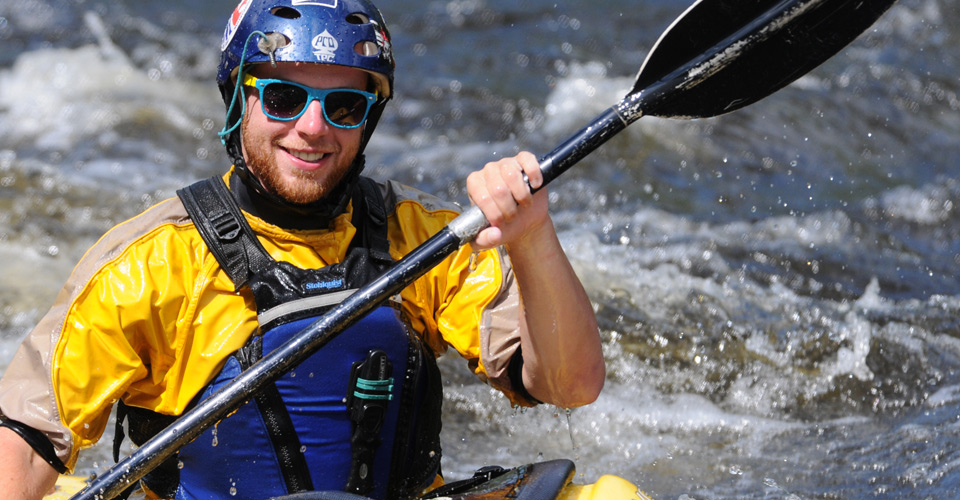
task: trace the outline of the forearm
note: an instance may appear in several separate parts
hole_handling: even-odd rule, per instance
[[[593,402],[599,394],[605,380],[605,366],[596,318],[588,296],[564,253],[552,224],[549,220],[537,230],[510,245],[508,249],[521,293],[523,308],[521,342],[524,361],[523,380],[528,393],[541,401],[565,408],[580,406]]]
[[[548,195],[542,187],[543,177],[536,157],[527,151],[515,156],[486,164],[483,169],[468,176],[467,187],[471,200],[480,207],[491,226],[480,232],[473,243],[475,248],[483,249],[506,245],[510,256],[522,300],[521,343],[523,358],[522,382],[530,395],[544,402],[567,408],[587,404],[595,400],[603,386],[605,369],[597,324],[591,303],[563,251],[548,212]]]
[[[16,500],[40,499],[54,488],[58,476],[57,472],[36,453],[19,435],[7,428],[0,427],[0,490],[5,498]]]

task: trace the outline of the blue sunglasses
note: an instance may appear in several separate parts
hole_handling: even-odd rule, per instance
[[[243,84],[258,89],[262,109],[265,115],[275,120],[290,121],[299,118],[306,110],[313,100],[320,100],[324,117],[328,123],[338,128],[351,129],[360,127],[366,119],[370,109],[377,100],[376,94],[354,89],[343,88],[331,89],[316,89],[290,81],[275,79],[260,79],[250,75],[244,75]]]

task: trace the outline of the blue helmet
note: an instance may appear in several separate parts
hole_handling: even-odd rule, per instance
[[[216,79],[220,86],[232,88],[239,65],[269,62],[307,62],[340,65],[361,69],[373,75],[376,90],[384,102],[391,97],[393,90],[394,61],[389,33],[380,11],[368,0],[242,0],[236,8],[227,23],[221,47],[221,58]]]
[[[379,101],[370,109],[364,129],[361,152],[369,140],[387,102],[392,97],[395,65],[390,35],[380,11],[368,0],[241,0],[228,20],[221,46],[221,56],[217,74],[217,82],[229,113],[234,112],[227,119],[228,125],[239,122],[238,106],[231,106],[235,97],[235,81],[241,65],[282,62],[306,62],[339,65],[360,69],[370,74]],[[239,159],[239,134],[224,130],[224,141],[235,160]]]

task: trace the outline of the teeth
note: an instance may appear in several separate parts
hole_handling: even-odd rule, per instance
[[[311,153],[294,151],[290,151],[291,154],[302,160],[309,162],[316,162],[320,160],[326,156],[325,153]]]

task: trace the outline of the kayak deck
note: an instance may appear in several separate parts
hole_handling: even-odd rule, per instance
[[[86,486],[89,478],[85,477],[69,475],[60,475],[57,481],[55,492],[44,497],[44,500],[67,500]]]
[[[457,500],[509,498],[519,500],[527,499],[584,500],[651,500],[636,485],[622,478],[612,475],[603,475],[593,484],[582,485],[571,482],[575,472],[574,464],[568,460],[553,460],[509,469],[491,468],[483,470],[472,480],[449,484],[425,495],[423,499],[438,498]],[[55,493],[45,496],[45,500],[67,500],[87,486],[88,478],[77,476],[59,476]],[[297,498],[325,499],[321,491]]]

